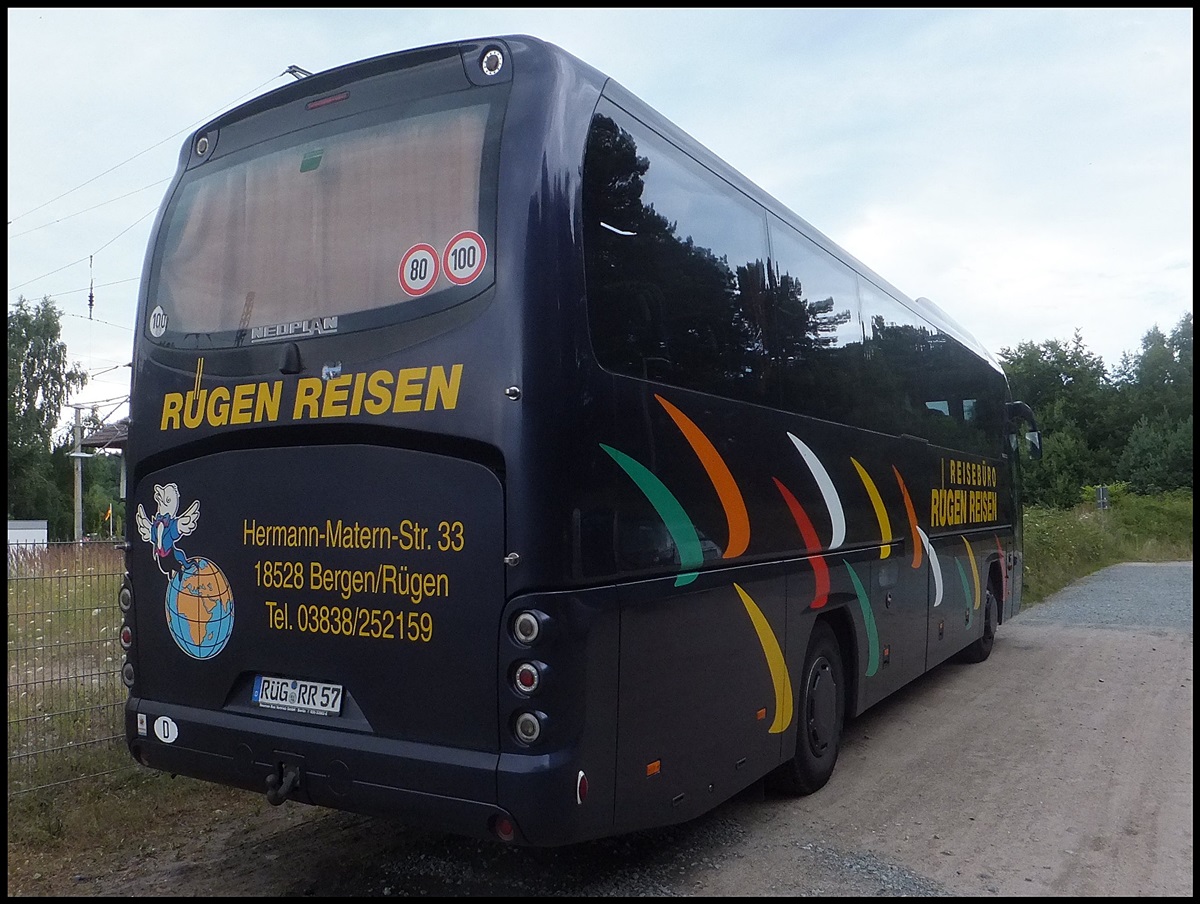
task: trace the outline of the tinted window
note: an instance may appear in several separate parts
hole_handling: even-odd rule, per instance
[[[650,130],[612,106],[604,105],[591,124],[584,170],[584,233],[589,319],[595,351],[602,366],[616,372],[748,401],[775,403],[766,356],[770,317],[765,275],[766,241],[764,213],[756,204]]]
[[[339,332],[410,318],[465,300],[490,284],[492,268],[487,250],[493,243],[499,109],[475,91],[412,103],[298,130],[199,167],[181,186],[168,208],[152,278],[152,300],[162,308],[166,334],[153,333],[159,343],[183,347],[239,345],[287,337],[281,325],[334,323]],[[456,271],[447,269],[443,253],[455,254]]]
[[[589,133],[584,172],[584,232],[588,314],[594,349],[601,365],[615,372],[756,403],[885,433],[914,435],[953,448],[998,455],[1005,384],[996,369],[776,217],[770,216],[770,257],[766,250],[767,217],[761,207],[632,117],[603,101]]]
[[[901,303],[866,280],[861,280],[860,291],[865,329],[863,391],[858,417],[861,425],[895,434],[907,433],[947,447],[996,456],[1000,454],[1005,385],[1003,376],[985,361],[946,334],[929,324]]]
[[[772,259],[768,271],[768,287],[775,304],[775,327],[770,342],[771,361],[781,388],[782,406],[788,410],[838,422],[853,422],[862,352],[862,334],[856,277],[853,272],[785,223],[771,218]]]

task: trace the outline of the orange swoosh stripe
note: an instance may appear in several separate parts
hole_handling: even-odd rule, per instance
[[[722,556],[727,559],[742,555],[748,546],[750,535],[749,518],[742,495],[729,469],[707,436],[681,411],[656,393],[655,397],[675,422],[698,456],[718,494],[726,515],[729,531],[729,542]]]
[[[914,550],[911,568],[916,569],[920,567],[923,559],[923,545],[918,534],[918,525],[913,504],[901,475],[897,468],[893,464],[892,469],[899,485],[905,506],[912,536]]]

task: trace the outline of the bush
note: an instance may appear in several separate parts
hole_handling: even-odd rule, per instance
[[[1036,603],[1076,580],[1109,565],[1129,561],[1161,561],[1190,560],[1192,556],[1193,501],[1191,491],[1179,491],[1151,496],[1141,496],[1121,490],[1110,496],[1111,509],[1099,512],[1094,505],[1094,487],[1091,491],[1091,501],[1068,510],[1033,505],[1026,509],[1024,519],[1024,600],[1026,604]]]

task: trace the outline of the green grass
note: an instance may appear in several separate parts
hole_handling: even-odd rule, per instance
[[[116,601],[123,570],[122,553],[107,543],[71,543],[9,548],[7,584],[7,685],[9,794],[111,770],[92,762],[122,731],[122,709],[127,692],[118,675],[123,657],[118,638],[122,618]]]
[[[1025,604],[1037,603],[1073,582],[1107,566],[1123,562],[1157,562],[1191,560],[1193,551],[1193,501],[1191,492],[1178,491],[1153,497],[1141,497],[1130,494],[1115,493],[1109,510],[1100,511],[1090,504],[1083,504],[1069,511],[1032,507],[1026,510],[1024,520]]]

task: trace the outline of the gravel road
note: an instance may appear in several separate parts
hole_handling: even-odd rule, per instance
[[[945,664],[851,723],[836,773],[824,790],[804,799],[779,798],[754,789],[688,825],[561,849],[531,850],[421,833],[379,820],[297,806],[269,808],[251,825],[228,826],[161,863],[117,868],[76,888],[78,895],[413,896],[479,895],[572,896],[817,896],[1193,896],[1193,565],[1185,563],[1116,565],[1079,582],[1000,627],[992,657],[980,665]]]

